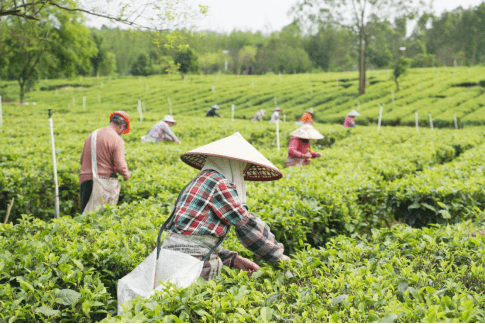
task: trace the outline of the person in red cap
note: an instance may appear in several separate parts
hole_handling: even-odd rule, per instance
[[[96,207],[107,203],[116,204],[118,201],[120,190],[120,183],[117,177],[118,172],[126,180],[130,178],[130,173],[125,160],[124,147],[124,142],[120,135],[127,134],[130,130],[130,119],[127,113],[123,111],[115,111],[110,116],[110,122],[108,126],[97,130],[90,134],[86,140],[80,161],[81,163],[80,186],[81,210],[83,214],[89,211],[95,210]]]

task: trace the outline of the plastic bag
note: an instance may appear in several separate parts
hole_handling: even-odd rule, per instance
[[[166,249],[161,249],[159,259],[156,259],[157,249],[155,249],[143,262],[127,275],[118,281],[117,293],[118,305],[118,315],[122,314],[124,302],[135,299],[138,295],[142,298],[150,297],[155,291],[160,290],[165,286],[159,283],[161,282],[165,283],[169,282],[179,288],[185,288],[197,280],[202,270],[204,262],[184,253]]]

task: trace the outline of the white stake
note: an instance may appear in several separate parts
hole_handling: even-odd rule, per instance
[[[279,131],[279,120],[276,120],[276,135],[277,147],[278,151],[280,150],[280,146]]]
[[[283,117],[283,121],[286,122],[286,114],[284,114]]]
[[[55,95],[58,96],[58,88],[56,88]]]
[[[167,97],[167,98],[169,105],[169,115],[172,115],[172,105],[171,101],[169,97]]]
[[[418,111],[416,111],[415,114],[415,120],[416,128],[417,132],[419,130],[418,119]]]
[[[283,81],[282,80],[281,72],[278,73],[279,79],[279,81]]]
[[[2,104],[2,99],[0,95],[0,127],[3,126],[3,119]]]
[[[86,96],[83,96],[83,109],[85,109],[86,105]]]
[[[433,124],[432,117],[431,113],[429,113],[429,117],[430,127],[432,129],[434,129]]]
[[[339,79],[337,77],[336,84],[337,88],[339,84]]]
[[[214,84],[212,87],[212,92],[215,93],[216,93],[216,90]]]
[[[140,122],[141,121],[143,121],[142,110],[141,101],[139,98],[138,103],[137,109],[139,113]]]
[[[231,106],[232,114],[231,120],[233,123],[234,119],[235,110],[235,106],[233,103]]]
[[[381,104],[380,107],[378,120],[378,124],[377,131],[380,131],[382,117],[383,109],[383,104]]]
[[[360,111],[360,101],[358,101],[357,104],[357,110]]]
[[[454,121],[455,129],[458,129],[458,126],[456,114],[454,114]]]
[[[59,193],[58,184],[57,173],[56,156],[55,145],[53,128],[52,113],[51,109],[50,108],[48,112],[49,118],[49,123],[51,139],[52,154],[53,164],[54,177],[55,187],[55,218],[59,218],[60,211],[59,206]]]
[[[146,109],[145,102],[142,101],[143,112],[146,112]]]

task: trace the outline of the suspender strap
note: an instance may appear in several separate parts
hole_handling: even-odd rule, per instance
[[[98,177],[97,170],[97,157],[96,146],[97,134],[98,130],[95,130],[91,135],[91,156],[92,170],[93,178],[97,178]]]

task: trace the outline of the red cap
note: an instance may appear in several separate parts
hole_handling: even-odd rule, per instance
[[[130,122],[131,122],[130,118],[126,112],[124,111],[114,111],[110,116],[110,121],[111,121],[113,116],[116,115],[122,116],[121,117],[125,120],[127,124],[127,128],[124,130],[123,134],[125,134],[129,133],[130,129]]]

